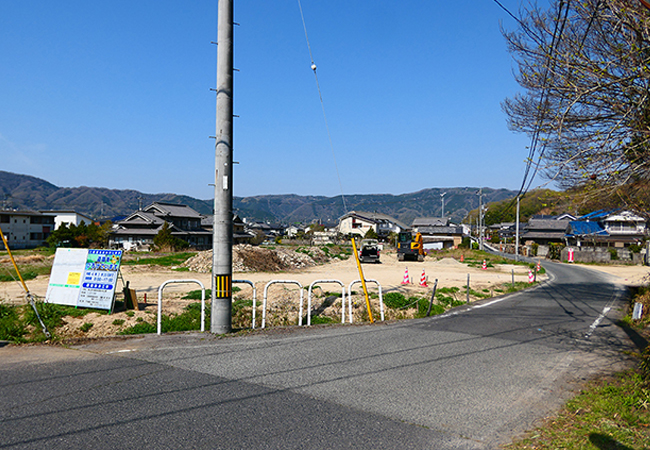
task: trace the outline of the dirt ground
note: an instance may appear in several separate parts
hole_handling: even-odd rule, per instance
[[[434,259],[428,256],[424,262],[398,262],[395,253],[382,253],[380,264],[362,264],[366,280],[376,280],[381,286],[383,293],[398,291],[407,296],[429,296],[436,278],[439,287],[459,287],[463,292],[469,274],[471,290],[491,293],[511,282],[513,270],[515,281],[522,282],[528,281],[528,271],[525,266],[501,265],[484,270],[470,267],[453,258]],[[95,337],[116,334],[119,330],[143,320],[155,323],[159,288],[167,280],[199,280],[207,290],[211,288],[210,273],[182,272],[156,266],[123,266],[121,270],[123,278],[137,294],[140,310],[128,313],[115,313],[111,315],[90,314],[81,318],[69,319],[62,333],[67,337]],[[346,260],[336,260],[326,264],[294,271],[233,273],[233,280],[248,280],[256,285],[258,307],[263,300],[265,287],[272,280],[298,281],[303,287],[304,303],[306,309],[307,299],[307,287],[316,281],[322,290],[314,289],[314,297],[324,292],[341,292],[340,284],[330,283],[323,280],[338,280],[348,287],[352,281],[360,279],[354,258]],[[274,284],[268,288],[268,316],[270,322],[273,312],[294,315],[293,320],[297,319],[300,293],[296,284]],[[637,286],[646,283],[649,269],[642,266],[600,266],[588,265],[589,269],[602,271],[614,275],[616,281],[622,284]],[[196,300],[180,300],[187,291],[199,289],[199,285],[194,283],[170,284],[163,289],[162,308],[163,313],[178,312],[186,305]],[[21,285],[13,282],[2,282],[0,286],[0,301],[17,304],[25,302]],[[38,297],[45,298],[49,276],[39,276],[27,282],[30,291]],[[234,283],[242,289],[235,297],[252,299],[252,289],[246,284]],[[340,314],[341,301],[331,306],[329,313],[336,316]],[[81,326],[88,321],[94,324],[91,329],[85,332],[80,331]],[[429,287],[419,286],[423,273]],[[372,282],[367,285],[371,291],[377,292],[376,284]],[[260,325],[261,309],[257,310],[257,326]],[[402,284],[407,273],[412,284]],[[357,314],[363,309],[356,299]],[[352,290],[361,291],[361,287],[358,283]],[[118,292],[122,287],[122,283],[118,281]],[[546,279],[546,275],[539,275],[540,280]],[[314,299],[314,307],[320,300]],[[121,319],[123,324],[114,324]]]

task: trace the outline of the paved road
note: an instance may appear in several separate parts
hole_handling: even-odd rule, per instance
[[[607,275],[576,267],[547,265],[554,282],[526,292],[455,311],[445,316],[386,324],[282,330],[225,338],[194,334],[96,342],[67,349],[46,347],[0,348],[0,449],[27,448],[92,448],[339,449],[343,448],[376,449],[494,449],[558,406],[578,386],[577,382],[595,373],[618,369],[627,362],[620,351],[630,347],[630,340],[615,323],[623,306],[624,289],[610,282]]]

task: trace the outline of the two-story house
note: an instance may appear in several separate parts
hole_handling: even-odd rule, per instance
[[[351,211],[340,218],[338,223],[337,232],[344,235],[353,234],[364,236],[371,228],[381,238],[385,238],[391,233],[399,233],[400,231],[407,230],[409,227],[400,221],[382,213],[373,212]]]
[[[207,249],[212,247],[212,232],[203,228],[201,222],[204,216],[186,205],[159,202],[155,202],[143,209],[135,212],[115,224],[109,242],[111,246],[122,247],[126,249],[139,248],[147,248],[153,244],[153,238],[162,228],[164,223],[167,223],[173,235],[187,242],[196,249]]]

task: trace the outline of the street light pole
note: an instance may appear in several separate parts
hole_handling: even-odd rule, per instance
[[[440,193],[441,198],[442,208],[441,216],[444,220],[445,215],[444,214],[444,197],[446,194],[446,192],[445,192],[441,194]]]
[[[212,281],[211,332],[218,334],[230,333],[232,329],[232,315],[231,311],[232,293],[232,265],[233,219],[232,209],[233,197],[232,191],[233,183],[232,177],[233,143],[233,34],[233,0],[218,0],[217,96],[216,102],[215,184],[214,195],[213,249]]]

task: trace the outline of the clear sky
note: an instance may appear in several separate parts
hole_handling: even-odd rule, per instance
[[[204,199],[213,197],[214,150],[215,114],[216,48],[217,0],[114,0],[101,2],[82,0],[0,0],[0,170],[35,176],[62,187],[90,186],[138,190],[147,193],[178,193]],[[417,1],[407,0],[301,0],[344,194],[405,193],[433,187],[477,186],[516,189],[521,185],[529,138],[508,130],[500,104],[519,90],[512,76],[514,66],[499,28],[515,29],[515,21],[491,0]],[[235,0],[235,68],[235,102],[234,175],[234,195],[287,194],[338,196],[341,192],[310,60],[297,0]],[[521,0],[500,0],[516,14]]]

